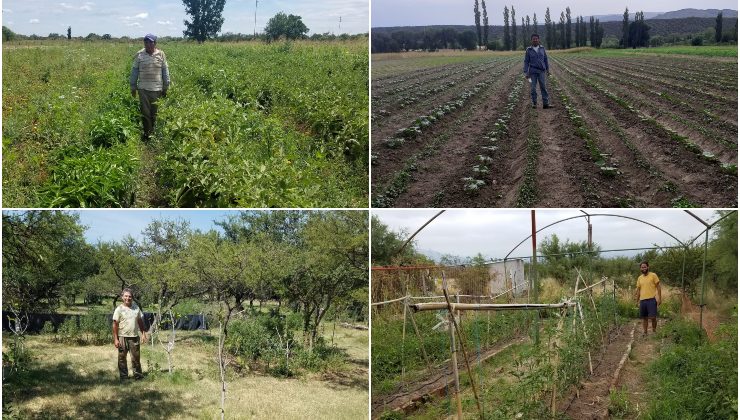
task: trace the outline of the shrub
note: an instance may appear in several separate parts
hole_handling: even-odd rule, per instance
[[[41,334],[46,335],[51,335],[55,333],[53,325],[50,321],[46,321],[43,326],[41,332]]]

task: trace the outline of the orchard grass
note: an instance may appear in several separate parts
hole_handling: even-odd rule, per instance
[[[4,385],[3,397],[11,401],[12,413],[22,418],[107,418],[118,414],[143,418],[194,418],[209,419],[218,417],[220,402],[220,385],[216,360],[216,330],[204,331],[178,331],[174,355],[174,374],[167,373],[166,353],[159,344],[142,346],[141,363],[146,376],[143,380],[119,382],[116,362],[117,354],[111,343],[99,346],[71,346],[52,342],[50,336],[28,335],[25,344],[34,357],[29,370]],[[351,359],[330,366],[326,372],[305,374],[293,379],[285,379],[242,371],[237,373],[230,365],[227,380],[226,417],[331,419],[336,418],[361,418],[366,415],[368,399],[366,366],[368,357],[367,331],[348,329],[337,325],[334,340],[338,347],[346,349]],[[327,323],[324,333],[327,342],[331,342],[331,324]],[[4,334],[3,352],[11,340]],[[366,369],[356,369],[363,363]]]

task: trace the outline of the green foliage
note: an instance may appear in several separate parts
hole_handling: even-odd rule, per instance
[[[106,315],[96,312],[87,315],[73,316],[66,319],[59,327],[56,335],[53,339],[56,341],[68,344],[83,345],[99,345],[111,342],[112,338],[112,331]]]
[[[3,42],[7,41],[11,41],[15,39],[16,34],[6,26],[2,26],[2,40]]]
[[[51,335],[55,333],[53,325],[50,321],[46,321],[43,326],[41,332],[41,334],[46,335]]]
[[[663,335],[668,339],[669,343],[661,352],[661,356],[651,364],[648,371],[650,380],[651,398],[646,417],[650,419],[669,418],[698,419],[703,418],[737,418],[737,363],[738,351],[736,319],[718,329],[718,341],[714,343],[707,342],[704,332],[692,321],[676,319],[666,324]]]
[[[197,41],[201,43],[210,38],[215,37],[220,30],[224,20],[222,14],[226,0],[205,1],[195,0],[183,0],[186,14],[191,17],[191,21],[187,20],[184,21],[186,28],[183,32],[183,36]]]
[[[58,166],[54,168],[51,178],[53,182],[44,186],[41,192],[41,207],[129,207],[135,202],[135,177],[139,164],[138,153],[135,143],[130,143],[119,143],[109,148],[98,148],[92,147],[80,148],[73,146],[67,149],[60,150]],[[106,137],[106,141],[116,141]]]
[[[409,263],[426,259],[416,252],[413,242],[408,244],[398,255],[394,255],[400,248],[408,234],[404,232],[394,232],[374,214],[371,221],[372,239],[372,261],[373,265],[385,265]]]
[[[708,258],[711,262],[715,273],[716,273],[715,283],[720,289],[734,292],[737,288],[738,270],[738,248],[737,241],[738,235],[737,212],[732,210],[731,214],[717,224],[713,231],[713,239],[709,246],[708,253]],[[728,211],[718,211],[717,216],[724,216],[728,214]]]
[[[302,21],[301,17],[296,15],[287,15],[282,12],[276,13],[276,15],[269,19],[268,23],[264,30],[266,34],[269,38],[274,40],[284,36],[287,39],[297,39],[305,37],[309,30]]]
[[[92,256],[92,248],[85,241],[83,235],[84,229],[79,223],[79,218],[77,214],[58,211],[30,211],[3,212],[2,235],[2,276],[3,304],[5,308],[12,306],[21,312],[48,311],[57,308],[65,287],[84,278],[97,269],[95,260]]]
[[[12,50],[4,62],[7,72],[18,75],[4,84],[3,153],[4,203],[7,207],[92,206],[99,207],[122,206],[359,207],[367,203],[369,127],[368,122],[368,58],[366,41],[360,39],[334,43],[304,42],[285,45],[257,44],[218,44],[204,50],[187,42],[167,44],[166,49],[175,86],[159,104],[157,131],[150,142],[139,144],[140,118],[137,100],[118,82],[128,77],[135,48],[127,43],[91,42],[83,47],[71,46],[77,53],[67,57],[68,48],[51,50],[34,48]],[[103,162],[109,160],[116,164],[109,174]],[[45,62],[45,66],[26,67],[29,62]]]
[[[609,414],[614,418],[623,418],[631,414],[632,410],[631,409],[630,402],[629,398],[627,394],[626,387],[623,386],[623,388],[619,390],[611,389],[609,397],[610,401],[608,409]]]

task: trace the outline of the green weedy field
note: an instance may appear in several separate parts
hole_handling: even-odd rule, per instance
[[[225,44],[161,43],[158,47],[166,53],[173,83],[167,97],[161,101],[154,140],[142,143],[137,99],[130,96],[128,80],[134,53],[143,47],[139,43],[43,41],[3,44],[3,206],[8,207],[356,207],[367,206],[368,92],[368,51],[366,39],[340,42],[247,43]]]

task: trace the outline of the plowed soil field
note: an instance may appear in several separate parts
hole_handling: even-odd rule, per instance
[[[551,52],[548,82],[551,109],[543,109],[538,88],[538,108],[531,108],[530,88],[522,73],[523,54],[473,53],[468,60],[409,54],[392,60],[386,54],[372,60],[372,207],[736,207],[738,194],[737,183],[737,58],[640,54],[565,53]]]

